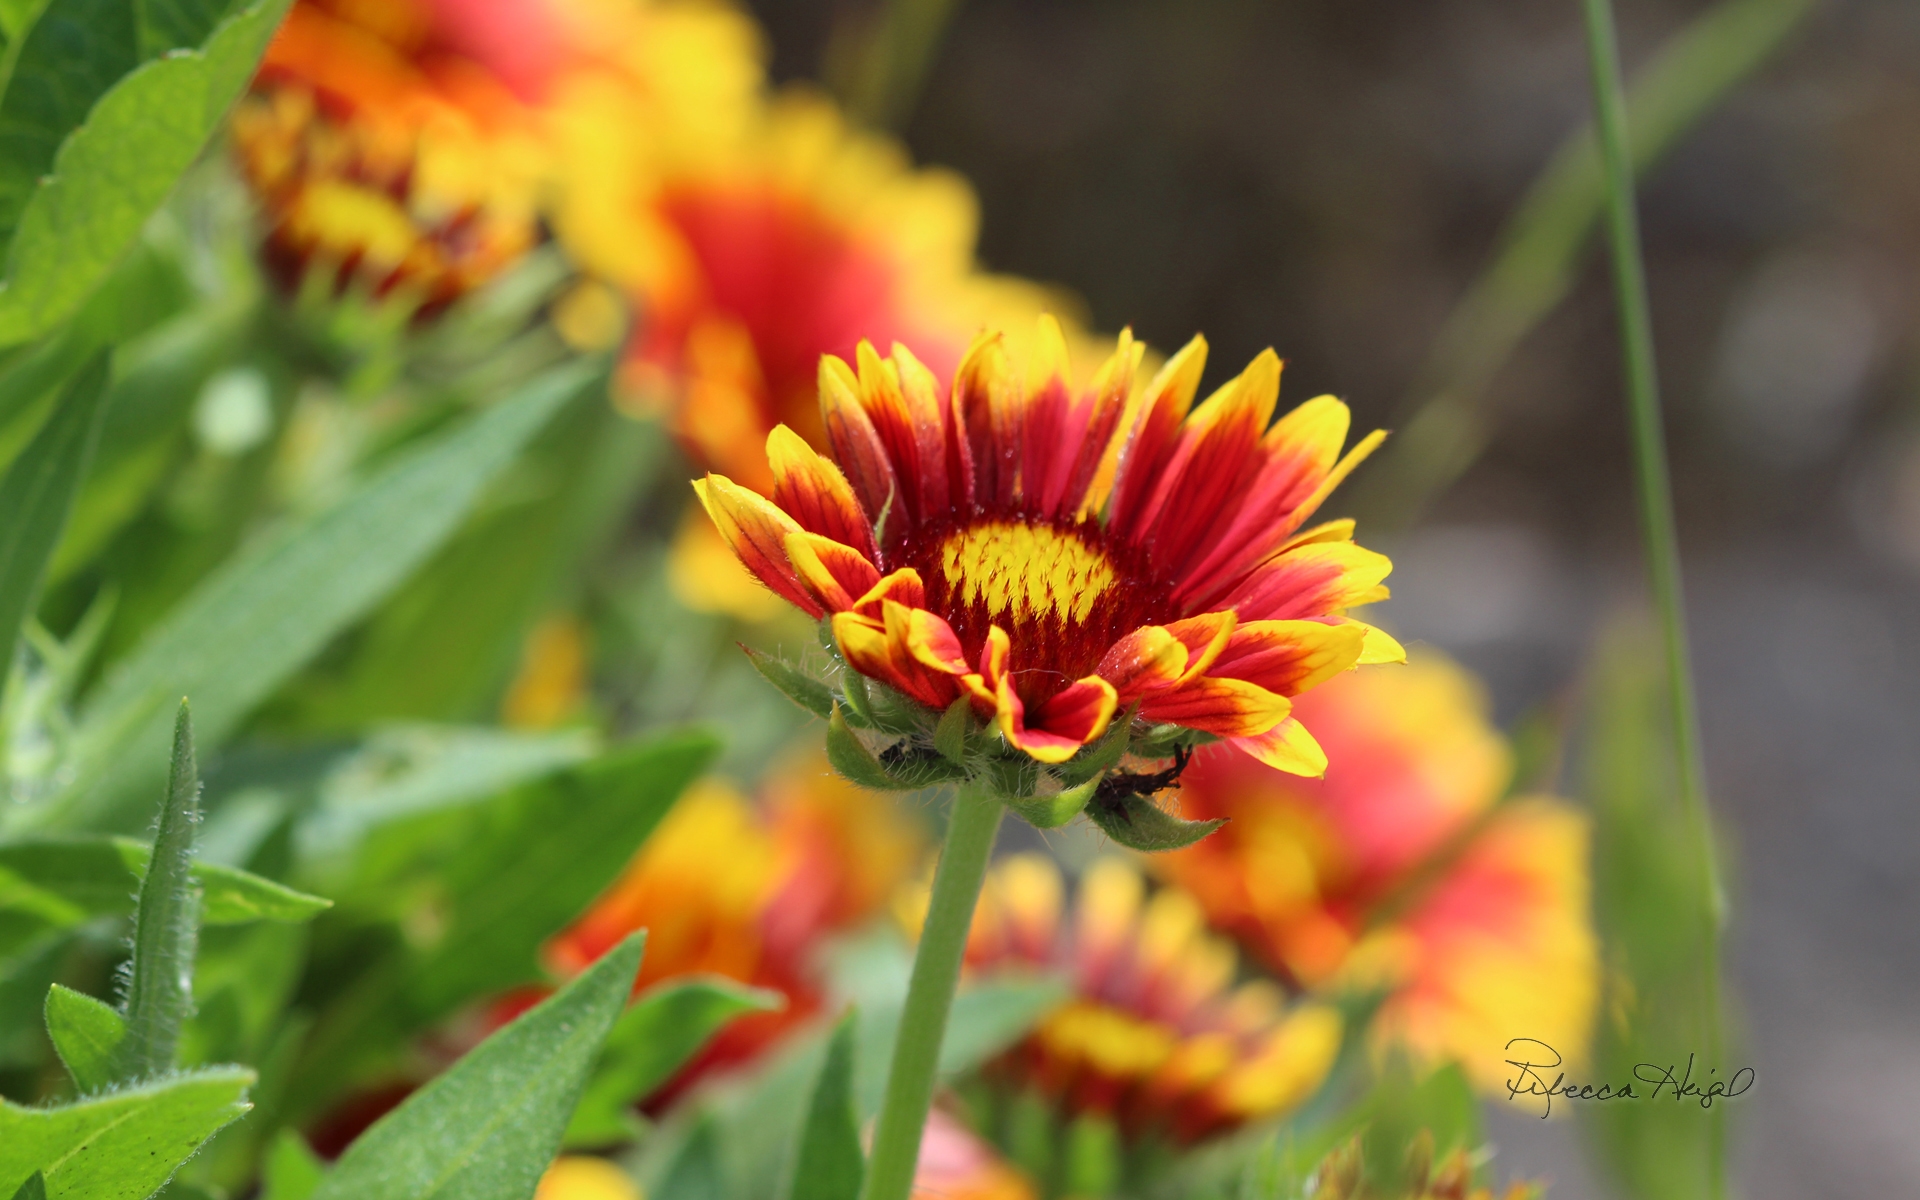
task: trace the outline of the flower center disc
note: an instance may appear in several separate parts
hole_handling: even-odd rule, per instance
[[[1079,625],[1089,618],[1097,601],[1115,582],[1115,571],[1104,553],[1083,541],[1076,533],[1045,526],[996,521],[977,524],[950,534],[940,549],[941,572],[953,595],[968,606],[982,605],[990,618],[1022,622],[1053,617],[1066,624]]]

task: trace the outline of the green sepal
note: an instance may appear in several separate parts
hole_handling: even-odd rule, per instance
[[[1219,740],[1213,735],[1171,723],[1164,723],[1151,726],[1131,738],[1130,752],[1136,756],[1147,759],[1172,759],[1176,748],[1192,748]]]
[[[934,731],[933,738],[934,749],[944,758],[960,766],[965,766],[967,736],[971,727],[971,699],[964,695],[955,700],[942,716]]]
[[[1096,779],[1117,764],[1128,748],[1135,707],[1130,707],[1123,713],[1117,714],[1110,722],[1107,730],[1097,742],[1083,748],[1071,759],[1053,769],[1053,774],[1069,787],[1076,787],[1092,779]]]
[[[1129,848],[1148,852],[1175,850],[1191,845],[1226,823],[1224,818],[1201,821],[1188,821],[1171,815],[1146,798],[1138,796],[1123,796],[1088,805],[1086,813],[1114,842]]]
[[[872,729],[876,727],[871,700],[867,691],[865,678],[848,667],[843,675],[841,699],[845,710],[845,720],[859,728]]]
[[[834,692],[824,683],[808,674],[803,670],[773,655],[742,645],[754,668],[769,682],[798,705],[822,717],[830,716],[834,703]]]
[[[826,740],[826,752],[831,765],[850,781],[860,786],[876,790],[911,791],[923,785],[898,778],[886,769],[864,744],[850,726],[846,714],[847,710],[837,704],[831,709]]]
[[[1102,776],[1096,776],[1083,783],[1063,790],[1051,796],[1019,797],[1008,797],[1005,802],[1012,811],[1030,824],[1041,829],[1056,828],[1065,824],[1085,809],[1098,790]]]

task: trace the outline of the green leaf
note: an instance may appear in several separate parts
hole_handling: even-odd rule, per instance
[[[876,790],[911,790],[920,785],[897,777],[886,769],[852,730],[841,707],[836,703],[831,710],[826,740],[826,751],[830,764],[850,781],[860,786]]]
[[[767,680],[801,707],[823,717],[831,717],[835,704],[835,693],[824,683],[808,674],[804,670],[781,659],[744,645],[740,647],[747,655],[754,668]]]
[[[551,1161],[595,1057],[628,997],[641,958],[642,937],[634,934],[559,992],[492,1036],[372,1126],[350,1146],[312,1196],[322,1200],[527,1200]]]
[[[43,1176],[39,1171],[35,1171],[19,1188],[14,1194],[14,1200],[48,1200]]]
[[[222,24],[200,47],[133,65],[125,40],[128,5],[107,0],[54,0],[54,9],[68,21],[63,31],[43,16],[20,44],[20,57],[0,107],[5,167],[0,170],[0,237],[11,234],[4,284],[0,284],[0,344],[25,341],[51,328],[79,308],[138,237],[141,227],[202,150],[249,79],[289,0],[259,0]],[[54,49],[75,39],[74,29],[98,55],[64,63]],[[44,102],[27,103],[30,92],[45,89]],[[27,52],[45,43],[47,55]],[[117,80],[101,91],[102,79]]]
[[[1065,824],[1082,811],[1097,792],[1102,777],[1096,776],[1083,783],[1063,790],[1051,796],[1018,797],[1010,796],[1005,798],[1006,805],[1016,814],[1038,829],[1056,828]]]
[[[712,736],[678,732],[625,747],[592,762],[515,789],[447,824],[438,813],[425,819],[437,845],[460,852],[434,869],[436,908],[445,932],[426,947],[387,944],[373,962],[358,962],[355,989],[327,1009],[303,1049],[294,1104],[304,1113],[381,1068],[413,1034],[469,1002],[520,985],[545,982],[538,951],[615,880],[684,788],[706,768],[719,748]],[[407,829],[398,825],[381,836],[404,839]]]
[[[299,1133],[291,1129],[282,1129],[276,1137],[265,1158],[262,1170],[262,1191],[260,1200],[310,1200],[325,1178],[327,1171],[325,1164],[311,1149]]]
[[[641,995],[614,1026],[564,1139],[569,1146],[607,1145],[631,1139],[634,1123],[628,1110],[671,1078],[720,1028],[737,1016],[754,1011],[776,1011],[786,1004],[782,993],[747,987],[725,978],[697,976],[660,983]]]
[[[66,524],[98,436],[107,388],[108,367],[106,354],[98,354],[62,392],[52,416],[0,481],[0,585],[0,679],[4,678],[22,622],[30,614],[45,568]]]
[[[55,1200],[143,1200],[159,1188],[213,1133],[247,1112],[246,1091],[256,1078],[251,1071],[235,1066],[180,1074],[54,1108],[25,1108],[0,1100],[0,1194],[11,1194],[37,1170],[44,1174],[47,1194]]]
[[[0,94],[0,242],[10,241],[40,177],[48,173],[67,135],[83,123],[95,102],[140,63],[136,7],[121,0],[49,0],[13,52],[4,94]]]
[[[1174,850],[1193,844],[1226,823],[1224,818],[1204,821],[1189,821],[1173,816],[1144,797],[1128,795],[1110,800],[1097,797],[1085,808],[1089,818],[1116,843],[1129,848],[1148,852]]]
[[[216,863],[194,863],[191,876],[202,891],[201,925],[233,925],[255,921],[304,922],[332,906],[332,901],[300,891],[240,869]],[[112,839],[130,873],[144,880],[152,851],[146,844],[125,838]]]
[[[116,1081],[114,1065],[126,1032],[126,1021],[111,1005],[55,983],[48,991],[44,1013],[47,1029],[55,1049],[82,1094],[100,1091]]]
[[[133,890],[145,877],[152,850],[147,843],[119,837],[73,838],[38,837],[0,844],[0,910],[31,912],[60,927],[70,927],[98,917],[128,914],[134,910]],[[238,869],[214,863],[196,862],[191,865],[191,877],[201,891],[200,923],[204,926],[239,924],[257,920],[302,922],[331,906],[331,902]]]
[[[810,1100],[792,1173],[791,1200],[857,1200],[865,1169],[853,1092],[856,1015],[850,1011],[836,1026]]]
[[[972,722],[971,699],[964,695],[955,700],[944,713],[934,731],[933,744],[937,753],[957,766],[965,768],[967,738]]]
[[[172,1069],[180,1027],[193,1010],[192,981],[200,896],[190,872],[195,827],[199,818],[199,786],[190,711],[184,699],[177,710],[168,788],[160,811],[151,865],[141,886],[134,918],[133,951],[128,969],[125,1008],[126,1030],[114,1070],[119,1078],[133,1080],[155,1077]]]
[[[168,696],[193,695],[203,742],[217,745],[255,707],[342,630],[373,607],[451,534],[485,483],[502,469],[560,406],[581,393],[600,372],[591,364],[575,364],[546,374],[503,403],[399,456],[326,513],[296,522],[279,535],[235,557],[209,577],[125,660],[112,669],[82,713],[77,752],[82,771],[55,814],[70,823],[126,823],[126,798],[149,784],[153,774],[143,755],[158,743]]]
[[[432,952],[413,969],[408,993],[417,1010],[437,1017],[473,997],[544,978],[537,958],[540,947],[589,905],[619,874],[685,788],[711,763],[719,744],[705,733],[685,733],[656,738],[618,749],[597,760],[521,789],[490,827],[476,836],[444,874],[447,932]]]

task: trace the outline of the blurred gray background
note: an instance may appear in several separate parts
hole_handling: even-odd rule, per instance
[[[1759,1081],[1736,1134],[1738,1179],[1755,1199],[1919,1195],[1920,1188],[1920,597],[1920,5],[1910,0],[1828,0],[1646,180],[1643,208],[1715,803],[1735,856],[1731,972]],[[1270,343],[1288,359],[1284,396],[1343,395],[1364,427],[1397,423],[1442,323],[1489,258],[1503,220],[1589,107],[1584,44],[1575,0],[1296,0],[1292,3],[976,0],[961,5],[903,128],[917,159],[963,170],[981,191],[986,264],[1075,288],[1102,329],[1127,324],[1162,349],[1205,331],[1218,380]],[[1571,688],[1602,623],[1641,592],[1610,296],[1598,254],[1588,253],[1574,293],[1523,341],[1484,395],[1499,419],[1485,454],[1406,531],[1373,527],[1397,561],[1390,618],[1402,634],[1441,645],[1490,677],[1504,720]],[[1558,1200],[1607,1195],[1583,1165],[1573,1124],[1497,1116],[1492,1127],[1504,1169],[1553,1176]],[[835,27],[871,6],[759,0],[781,79],[817,76]],[[1711,6],[1694,0],[1621,0],[1627,69]]]

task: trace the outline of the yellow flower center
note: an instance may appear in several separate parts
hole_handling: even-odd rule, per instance
[[[950,534],[940,548],[940,564],[947,582],[968,606],[981,602],[992,617],[1010,616],[1016,620],[1042,618],[1050,614],[1067,623],[1084,623],[1100,596],[1115,582],[1115,573],[1105,554],[1074,533],[1049,526],[990,520]]]

